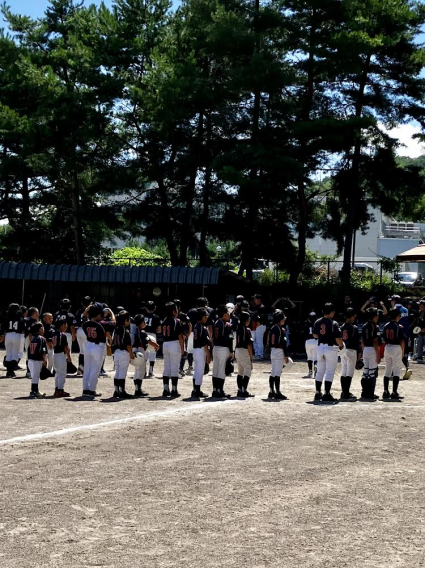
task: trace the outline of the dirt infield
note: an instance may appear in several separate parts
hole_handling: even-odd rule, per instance
[[[147,399],[112,401],[112,378],[100,379],[99,389],[104,395],[93,402],[80,399],[81,379],[67,379],[71,399],[28,400],[28,379],[0,379],[0,472],[2,487],[0,498],[0,568],[67,567],[141,567],[164,568],[186,566],[193,568],[228,567],[425,567],[422,539],[424,514],[425,452],[422,433],[425,427],[425,366],[413,365],[412,380],[399,383],[403,402],[344,402],[334,405],[313,403],[313,382],[302,378],[307,366],[299,362],[282,382],[282,390],[290,400],[267,402],[269,364],[256,364],[252,381],[253,399],[212,402],[188,401],[192,384],[188,376],[181,383],[182,399],[160,401],[161,380],[145,380],[144,387],[152,396]],[[352,391],[359,395],[360,372],[357,372]],[[53,394],[52,379],[43,383],[43,391]],[[228,379],[227,391],[235,393],[235,377]],[[155,370],[160,375],[161,360]]]

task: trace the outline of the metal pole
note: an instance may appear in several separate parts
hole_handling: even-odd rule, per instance
[[[330,277],[330,262],[328,259],[327,264],[327,280],[329,283]]]
[[[355,262],[355,258],[356,240],[356,231],[354,228],[353,235],[352,253],[352,266],[354,266]]]
[[[381,261],[380,263],[380,284],[382,285],[383,270],[382,263]]]

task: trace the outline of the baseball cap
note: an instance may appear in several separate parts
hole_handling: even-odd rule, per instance
[[[401,297],[398,295],[394,295],[389,299],[392,300],[397,301],[401,301]]]
[[[239,295],[236,298],[236,303],[240,303],[240,302],[244,301],[245,298],[243,297],[245,296]]]
[[[229,313],[232,313],[234,311],[235,307],[233,303],[230,302],[226,304],[226,308],[228,309]]]
[[[308,316],[310,320],[311,319],[312,321],[312,319],[316,319],[317,318],[317,314],[314,312],[310,312]]]

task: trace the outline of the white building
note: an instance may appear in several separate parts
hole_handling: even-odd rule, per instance
[[[425,239],[425,223],[399,222],[385,215],[379,209],[371,209],[370,212],[375,219],[369,224],[369,228],[366,234],[362,235],[361,231],[357,231],[355,241],[355,262],[368,263],[377,268],[376,262],[383,257],[394,259],[396,255],[423,243]],[[332,256],[337,255],[336,242],[316,236],[312,239],[307,239],[307,248],[321,255]],[[402,267],[402,271],[425,271],[424,264],[406,263]],[[342,255],[336,259],[342,261]]]

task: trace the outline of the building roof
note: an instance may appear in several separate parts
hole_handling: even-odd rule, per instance
[[[214,285],[218,284],[220,269],[216,268],[165,267],[151,266],[147,267],[127,266],[64,265],[44,264],[15,263],[0,262],[0,279],[30,280],[45,281],[72,282],[136,283],[179,284],[208,285]]]
[[[422,244],[401,253],[396,256],[396,260],[403,262],[425,262],[425,244]]]

